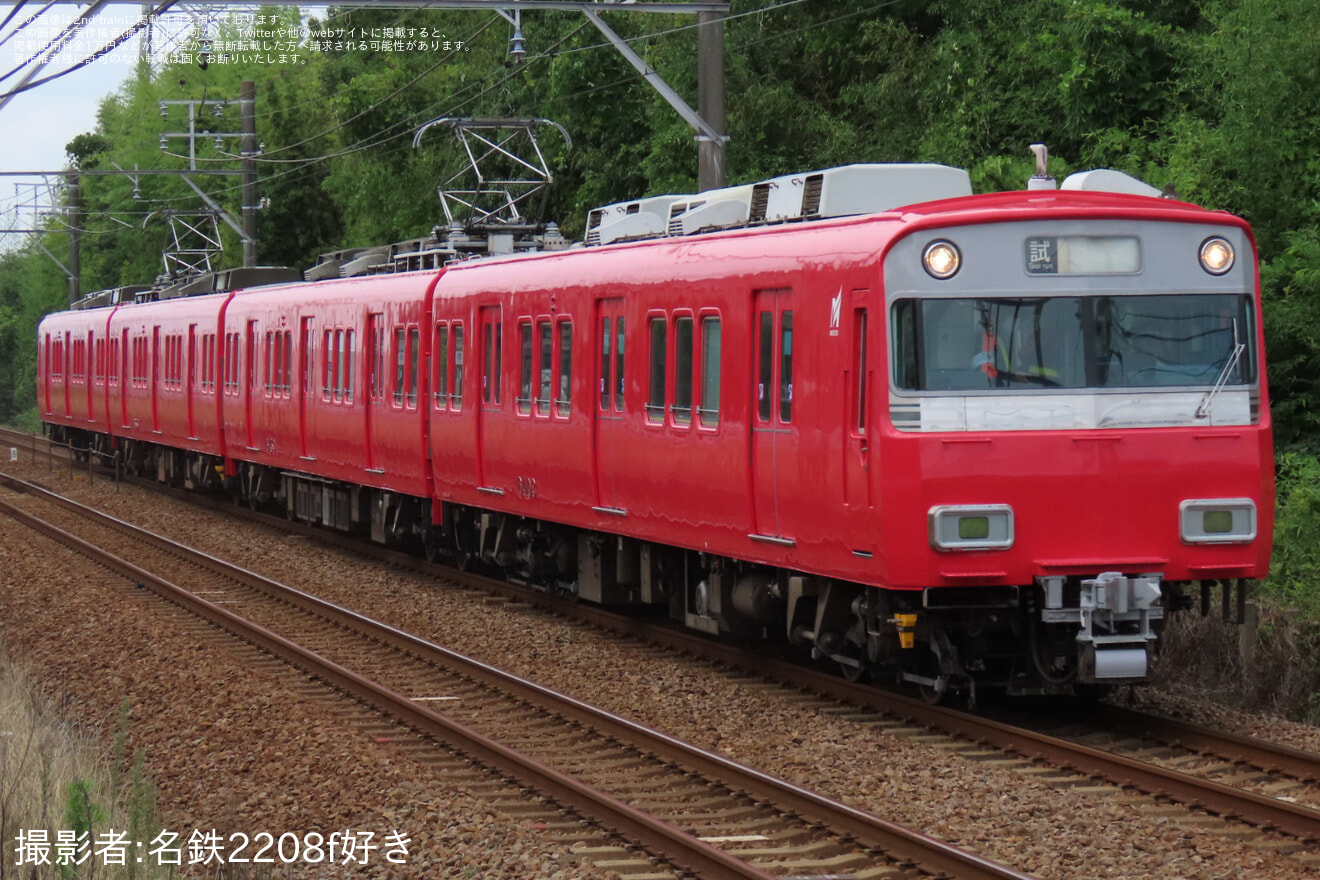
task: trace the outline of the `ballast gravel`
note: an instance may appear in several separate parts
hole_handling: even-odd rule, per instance
[[[1153,799],[1103,786],[1060,787],[1001,762],[972,760],[929,743],[821,712],[812,701],[665,651],[636,645],[532,610],[332,550],[320,542],[275,533],[142,490],[20,459],[0,469],[38,482],[125,519],[652,727],[1043,878],[1315,878],[1315,868],[1285,854],[1222,833],[1223,822],[1158,808]],[[351,876],[561,878],[608,876],[526,822],[504,815],[470,792],[449,789],[409,760],[336,721],[322,704],[288,689],[276,677],[250,673],[231,652],[175,632],[170,614],[119,583],[119,579],[0,517],[0,642],[68,695],[81,721],[111,729],[125,699],[131,707],[130,748],[141,750],[160,791],[161,813],[173,828],[279,833],[362,829],[384,836],[396,830],[411,840],[404,864],[385,863],[383,846],[367,869]],[[1320,753],[1320,728],[1206,709],[1220,726]],[[1183,699],[1173,708],[1183,716],[1197,711]],[[1147,692],[1142,698],[1158,710],[1160,695]]]

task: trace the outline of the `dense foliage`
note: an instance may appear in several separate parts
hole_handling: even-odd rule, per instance
[[[736,0],[726,26],[729,183],[847,162],[930,161],[969,167],[978,189],[1020,188],[1030,172],[1029,142],[1048,143],[1056,176],[1090,167],[1116,167],[1201,204],[1238,213],[1254,223],[1260,250],[1273,411],[1280,448],[1293,456],[1280,474],[1290,523],[1314,522],[1314,491],[1292,494],[1300,476],[1314,477],[1320,414],[1320,157],[1314,147],[1320,120],[1320,26],[1309,0],[864,0]],[[159,101],[237,96],[242,79],[257,82],[262,196],[270,200],[260,219],[261,262],[307,266],[319,252],[425,234],[443,218],[434,187],[461,166],[457,148],[438,133],[411,149],[415,127],[439,116],[518,116],[552,118],[572,134],[571,150],[551,135],[544,144],[557,181],[549,213],[571,235],[580,235],[588,208],[628,197],[696,189],[696,149],[690,129],[581,15],[568,12],[523,13],[528,56],[517,64],[509,56],[510,25],[490,12],[373,10],[330,11],[326,27],[423,27],[455,44],[448,50],[380,52],[362,48],[300,51],[298,64],[192,63],[146,68],[102,105],[93,130],[69,143],[70,165],[86,169],[186,167],[182,159],[161,152],[159,136],[179,129],[179,118],[162,118]],[[178,177],[84,177],[82,291],[151,280],[162,270],[158,252],[168,235],[162,211],[194,207],[198,200]],[[0,255],[0,421],[33,423],[34,323],[66,300],[63,278],[41,251],[31,245]],[[692,17],[615,13],[607,19],[676,90],[695,104],[697,39]],[[234,169],[238,143],[201,141],[197,158],[202,167]],[[235,215],[241,200],[233,178],[209,178],[202,185]],[[226,227],[226,263],[238,263],[242,251]],[[293,22],[296,11],[268,9],[269,20]],[[216,126],[234,131],[233,109]]]

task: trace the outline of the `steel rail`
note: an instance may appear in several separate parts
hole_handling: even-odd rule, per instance
[[[1155,715],[1109,704],[1100,704],[1091,708],[1088,716],[1111,727],[1121,729],[1135,736],[1153,737],[1199,753],[1229,759],[1267,771],[1274,771],[1307,782],[1320,782],[1320,756],[1303,750],[1281,744],[1265,742],[1242,735],[1215,730],[1164,716]]]
[[[194,614],[344,692],[408,724],[421,733],[439,739],[481,763],[528,784],[560,804],[596,818],[682,868],[715,880],[774,880],[775,876],[758,868],[552,768],[457,723],[300,646],[259,625],[247,621],[218,606],[115,555],[0,500],[0,511],[26,526],[69,547]]]
[[[748,672],[869,709],[908,719],[915,723],[1139,790],[1153,796],[1163,796],[1265,828],[1273,828],[1305,840],[1320,840],[1320,811],[1078,744],[890,692],[847,682],[839,676],[768,657],[748,655],[744,650],[685,630],[652,624],[498,580],[465,574],[464,579],[481,588],[599,626],[603,629],[697,655]],[[1299,778],[1315,778],[1317,757],[1270,743],[1239,738],[1240,744],[1225,754],[1260,766],[1285,768],[1291,763],[1303,763]],[[435,572],[436,566],[409,555],[373,546],[358,549],[380,559],[421,572]],[[1200,741],[1205,749],[1224,755],[1213,742],[1217,736],[1227,749],[1232,736],[1207,733]],[[292,523],[298,533],[325,538],[324,530]],[[1182,743],[1192,749],[1190,726]]]
[[[878,848],[894,859],[919,865],[924,871],[971,880],[1027,880],[1025,874],[922,833],[888,821],[683,742],[331,603],[149,532],[68,499],[39,486],[0,476],[0,484],[20,488],[114,527],[131,530],[138,537],[340,625],[364,632],[398,650],[458,671],[482,684],[512,694],[528,703],[590,727],[708,777],[721,780],[730,787],[853,838],[864,845]],[[314,674],[429,733],[429,718],[460,729],[459,737],[478,737],[488,749],[490,741],[439,714],[416,706],[404,696],[387,691],[386,706],[360,689],[375,685],[325,659],[315,658],[332,671]],[[262,640],[277,639],[283,646],[276,648],[250,638],[279,657],[299,647],[260,627],[248,624],[226,610],[185,592],[184,605],[207,609],[194,612],[232,632],[234,626],[252,627]],[[540,764],[541,774],[532,783],[561,802],[579,808],[571,793],[559,794],[559,772]],[[475,757],[523,779],[507,755],[486,755],[469,746]],[[647,847],[683,863],[642,835],[642,827],[611,818],[610,823],[646,842]],[[141,580],[140,570],[114,556],[118,564],[132,567],[129,577]],[[704,842],[702,846],[743,865],[747,864]],[[309,664],[292,658],[294,664],[307,669]],[[225,622],[211,618],[212,608]],[[597,809],[583,809],[593,815],[601,815]],[[452,735],[436,734],[452,742]],[[394,707],[399,700],[407,711]],[[650,823],[670,827],[647,817]],[[167,584],[168,591],[181,589]]]
[[[1154,796],[1164,796],[1257,826],[1275,829],[1305,840],[1320,840],[1320,810],[1240,789],[985,718],[898,694],[847,682],[839,676],[768,657],[750,658],[736,649],[680,631],[643,626],[632,620],[617,629],[674,649],[690,652],[746,671],[868,709],[907,719],[914,723],[1130,787]],[[1281,755],[1294,750],[1259,742],[1253,747],[1261,756]],[[597,620],[597,609],[584,609],[587,618]],[[1311,756],[1309,773],[1313,774],[1318,756]]]

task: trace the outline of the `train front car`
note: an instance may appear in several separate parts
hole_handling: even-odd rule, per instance
[[[1265,385],[1258,281],[1253,238],[1246,223],[1225,214],[1146,196],[1050,191],[985,196],[915,208],[884,260],[890,415],[880,453],[885,540],[890,549],[888,606],[871,610],[865,629],[914,644],[900,651],[905,677],[936,693],[968,683],[1004,687],[1011,693],[1059,693],[1147,679],[1162,618],[1192,583],[1263,577],[1268,568],[1273,519],[1272,440]]]

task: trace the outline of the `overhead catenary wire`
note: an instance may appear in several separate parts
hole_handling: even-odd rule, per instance
[[[442,102],[436,101],[428,109],[373,133],[346,147],[317,156],[285,159],[269,156],[256,157],[256,161],[270,165],[286,164],[292,167],[262,176],[263,184],[290,177],[296,180],[322,163],[375,149],[387,148],[383,155],[409,151],[402,142],[393,147],[387,146],[406,138],[421,117],[433,118]],[[531,63],[566,54],[595,50],[609,47],[606,42],[564,50],[559,47],[582,30],[584,24],[563,37],[552,47],[531,57],[510,72],[498,69],[449,96],[448,101],[456,101],[439,115],[454,115],[517,76]],[[275,152],[284,152],[338,131],[414,86],[440,66],[443,59],[349,119],[296,143],[280,147]],[[885,0],[870,6],[785,32],[770,35],[740,43],[742,47],[788,38],[824,25],[844,20],[895,4],[899,0]],[[630,75],[571,96],[557,96],[554,100],[564,100],[604,91],[637,80],[639,75]],[[727,17],[726,20],[761,14],[800,4],[805,0],[786,0]],[[659,36],[696,28],[695,24],[668,28],[630,38],[629,42],[642,42]],[[220,188],[212,194],[218,197],[238,191],[238,185]],[[156,204],[187,201],[191,195],[152,201]],[[473,41],[488,28],[489,24],[475,31],[466,43]],[[216,158],[208,161],[232,161],[232,158]],[[109,211],[101,211],[98,216],[108,216]],[[480,88],[475,94],[464,94]]]
[[[149,14],[125,31],[118,37],[103,46],[101,50],[86,57],[82,60],[55,74],[22,83],[6,92],[0,94],[0,101],[6,101],[18,94],[35,88],[68,75],[90,64],[116,48],[146,26],[150,16],[156,16],[175,5],[176,0],[165,0],[161,4],[152,9]],[[79,20],[100,8],[108,0],[98,0],[95,4],[87,10]],[[12,73],[0,77],[1,80],[9,77]]]

